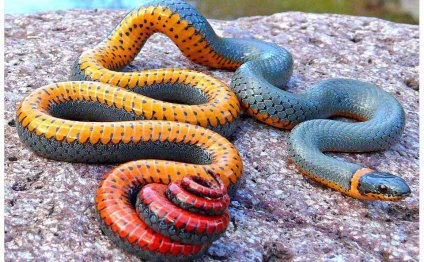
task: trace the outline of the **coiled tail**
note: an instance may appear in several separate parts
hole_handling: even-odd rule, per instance
[[[217,174],[210,172],[215,181],[197,176],[186,176],[181,180],[177,180],[168,184],[156,183],[154,178],[152,183],[135,178],[129,182],[123,173],[113,172],[102,181],[97,192],[96,204],[103,231],[108,235],[120,246],[126,250],[148,260],[170,261],[192,260],[202,255],[213,241],[217,240],[227,229],[230,219],[228,208],[230,200],[226,186]],[[125,189],[114,188],[118,180],[126,184]]]

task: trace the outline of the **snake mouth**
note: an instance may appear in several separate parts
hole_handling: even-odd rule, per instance
[[[361,176],[358,186],[358,190],[360,194],[382,200],[399,200],[407,197],[411,194],[411,190],[405,181],[405,180],[400,177],[387,173],[375,171],[372,171]]]

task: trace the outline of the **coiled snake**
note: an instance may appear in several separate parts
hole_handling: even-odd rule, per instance
[[[241,175],[242,163],[238,152],[228,140],[213,131],[228,137],[233,132],[240,109],[239,100],[247,113],[262,122],[278,128],[294,128],[289,138],[289,147],[292,158],[301,171],[310,177],[346,194],[361,199],[399,200],[411,193],[404,180],[399,177],[335,159],[322,154],[326,151],[346,151],[350,152],[384,150],[397,141],[404,127],[404,111],[395,98],[373,85],[355,80],[337,79],[323,81],[302,94],[292,94],[280,88],[285,85],[291,75],[293,63],[290,53],[277,45],[255,40],[221,38],[217,36],[205,18],[189,5],[179,0],[152,0],[131,11],[106,39],[80,56],[74,65],[72,79],[85,81],[66,82],[40,87],[22,101],[17,113],[19,136],[24,143],[39,155],[62,161],[95,163],[132,161],[111,170],[101,182],[96,197],[97,211],[103,230],[121,246],[143,258],[163,260],[192,259],[201,255],[207,247],[225,231],[229,219],[227,208],[229,200],[225,187],[234,185]],[[162,69],[137,72],[116,72],[133,60],[149,37],[157,31],[166,34],[191,61],[214,68],[237,70],[230,84],[238,98],[221,82],[205,74],[179,69]],[[353,123],[320,119],[332,116],[349,116],[362,122]]]

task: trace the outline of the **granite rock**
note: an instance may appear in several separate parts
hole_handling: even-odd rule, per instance
[[[294,56],[295,65],[294,74],[288,85],[288,91],[301,92],[320,80],[333,77],[356,78],[374,83],[394,95],[404,106],[407,117],[406,129],[399,143],[386,152],[363,154],[337,154],[337,156],[382,170],[401,175],[412,188],[412,196],[403,201],[391,203],[358,201],[322,186],[302,176],[288,158],[286,144],[288,132],[268,127],[244,116],[233,140],[242,155],[245,167],[241,183],[231,202],[232,222],[226,234],[211,246],[203,261],[364,261],[418,261],[418,222],[419,216],[418,169],[418,96],[419,92],[418,69],[418,26],[394,23],[378,19],[337,15],[323,15],[288,12],[264,17],[250,17],[229,21],[210,20],[218,34],[228,37],[256,38],[286,47]],[[20,15],[5,15],[5,143],[5,256],[7,261],[24,260],[51,260],[104,261],[121,260],[138,261],[134,257],[118,249],[101,231],[95,217],[94,199],[96,188],[104,173],[111,169],[111,165],[92,165],[57,162],[39,157],[23,146],[16,133],[14,117],[18,104],[22,98],[37,87],[68,79],[72,63],[81,52],[95,45],[120,21],[127,11],[74,10]],[[189,62],[166,36],[154,35],[130,67],[141,70],[150,68],[181,67],[207,72],[229,84],[233,72],[209,69]]]

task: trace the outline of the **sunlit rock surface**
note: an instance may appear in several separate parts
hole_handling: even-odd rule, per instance
[[[334,77],[350,77],[372,82],[394,95],[403,105],[407,114],[406,129],[399,144],[385,152],[366,154],[337,154],[338,157],[403,176],[412,188],[412,197],[398,203],[368,202],[358,201],[322,186],[303,177],[289,160],[286,146],[287,132],[268,127],[244,116],[233,140],[244,160],[245,168],[240,186],[231,203],[232,222],[226,234],[209,249],[203,261],[269,261],[282,260],[305,261],[329,260],[336,261],[407,261],[418,260],[418,147],[418,26],[393,23],[377,19],[336,15],[322,15],[288,12],[265,17],[242,18],[234,21],[211,21],[218,34],[228,37],[255,38],[276,43],[287,48],[294,55],[295,69],[287,90],[300,92],[322,79]],[[127,11],[59,11],[40,14],[5,16],[5,138],[6,146],[5,170],[5,236],[6,260],[84,260],[89,261],[138,260],[119,249],[102,233],[95,218],[94,196],[100,179],[113,166],[62,163],[43,159],[25,148],[19,141],[15,128],[14,114],[20,100],[31,91],[40,86],[68,79],[72,63],[81,52],[92,47],[108,34]],[[190,63],[166,37],[157,34],[145,46],[142,52],[128,69],[132,70],[165,67],[185,67],[207,72],[229,84],[232,72],[207,69]]]

